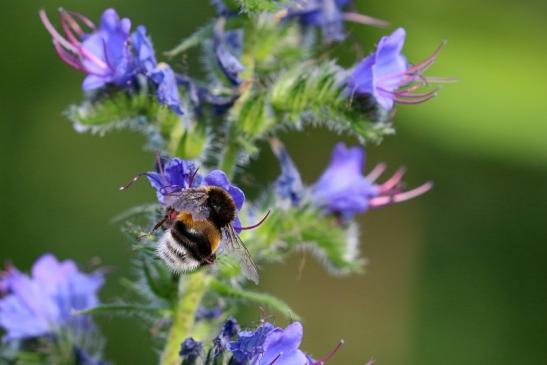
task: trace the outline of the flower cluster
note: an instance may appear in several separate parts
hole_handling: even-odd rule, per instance
[[[50,22],[44,10],[40,10],[40,16],[46,28],[52,36],[54,46],[60,58],[70,66],[87,74],[82,86],[85,91],[92,91],[111,85],[122,88],[136,88],[136,77],[143,74],[156,88],[156,92],[159,102],[168,106],[178,114],[182,114],[179,95],[175,75],[170,66],[164,63],[157,63],[153,46],[144,26],[138,26],[134,32],[130,33],[131,21],[126,18],[120,18],[114,9],[108,9],[103,12],[99,27],[86,17],[81,14],[64,10],[60,10],[60,17],[65,36],[61,35]],[[84,27],[89,28],[88,32],[84,31]]]
[[[87,353],[86,344],[96,340],[97,333],[94,325],[90,317],[86,315],[77,315],[78,311],[96,307],[99,303],[97,293],[103,283],[103,275],[99,272],[88,274],[80,272],[73,261],[69,260],[60,262],[52,254],[44,254],[33,265],[30,276],[22,273],[13,266],[9,266],[2,274],[0,278],[1,297],[0,302],[0,326],[6,332],[2,341],[10,343],[40,338],[49,338],[55,340],[61,338],[69,338],[74,349],[74,356],[91,359],[87,362],[80,362],[91,364],[92,354]]]
[[[215,18],[166,54],[169,58],[182,54],[192,47],[201,46],[206,78],[202,81],[157,60],[155,49],[144,25],[132,29],[131,20],[120,17],[113,8],[103,11],[98,26],[82,14],[61,9],[59,31],[41,9],[40,17],[62,62],[84,73],[85,101],[69,108],[67,115],[79,131],[105,132],[124,128],[146,134],[149,148],[157,151],[156,169],[136,175],[122,190],[144,176],[155,191],[158,204],[138,207],[124,215],[124,229],[134,240],[136,277],[123,283],[136,295],[130,302],[121,298],[101,304],[96,296],[104,280],[101,273],[82,274],[71,260],[61,262],[48,253],[36,261],[29,276],[10,266],[0,274],[0,327],[4,330],[0,356],[18,364],[18,355],[33,356],[33,363],[101,364],[100,337],[88,313],[123,313],[137,316],[166,342],[160,360],[160,365],[317,365],[326,363],[342,344],[318,360],[300,349],[303,331],[301,322],[293,322],[284,329],[263,321],[253,330],[241,330],[235,318],[222,323],[243,302],[266,306],[292,319],[300,318],[283,300],[248,287],[242,276],[258,282],[258,264],[283,261],[294,249],[310,249],[331,272],[344,275],[360,271],[364,261],[359,256],[356,215],[377,207],[408,200],[425,193],[433,187],[430,181],[407,191],[401,184],[405,171],[402,167],[383,182],[377,182],[387,166],[380,164],[364,174],[365,149],[336,144],[328,166],[313,184],[304,184],[290,155],[276,136],[280,130],[301,130],[310,124],[349,134],[362,143],[376,141],[393,132],[394,104],[415,104],[431,99],[438,90],[419,91],[433,84],[448,80],[423,75],[436,59],[443,45],[423,61],[412,65],[402,53],[406,32],[401,28],[381,38],[373,52],[347,70],[325,52],[327,44],[346,40],[346,21],[383,27],[387,22],[351,11],[351,0],[239,0],[235,2],[213,1],[217,11]],[[275,183],[261,190],[256,199],[247,199],[241,187],[253,180],[241,177],[242,168],[260,152],[261,142],[269,141],[282,170]],[[246,222],[264,211],[269,211],[258,224],[243,226]],[[144,234],[153,223],[152,233],[164,228],[163,235]],[[63,355],[43,354],[59,350]]]
[[[226,321],[218,335],[214,340],[206,356],[203,343],[197,341],[192,338],[188,338],[182,343],[180,353],[183,363],[189,365],[201,364],[206,359],[206,363],[242,365],[246,364],[253,365],[316,365],[325,364],[336,352],[343,342],[342,340],[337,347],[327,355],[319,360],[314,360],[311,356],[299,349],[303,335],[303,325],[299,322],[293,322],[285,328],[277,327],[267,322],[263,322],[254,330],[241,331],[235,319],[231,318]]]
[[[352,219],[355,214],[363,213],[372,208],[384,206],[393,203],[405,201],[423,194],[432,188],[432,182],[427,182],[409,191],[402,191],[400,183],[405,172],[404,167],[397,170],[394,175],[381,184],[374,183],[387,167],[383,164],[378,164],[367,176],[362,173],[365,154],[363,149],[359,147],[348,148],[342,143],[338,143],[333,150],[330,163],[317,181],[308,188],[304,187],[301,181],[300,175],[284,146],[278,140],[273,140],[272,148],[281,165],[281,175],[277,178],[276,187],[279,195],[291,200],[292,204],[297,205],[305,197],[313,204],[327,212],[339,216],[345,221]]]
[[[449,81],[448,79],[430,78],[423,76],[423,72],[429,68],[434,62],[443,45],[439,46],[434,53],[421,62],[415,65],[410,65],[405,57],[401,52],[405,41],[406,33],[403,28],[399,28],[390,35],[380,38],[376,51],[359,62],[353,69],[347,80],[348,89],[352,97],[372,97],[376,103],[386,110],[392,110],[394,103],[411,104],[421,103],[430,99],[436,95],[438,89],[416,94],[415,90],[435,82],[442,82]]]

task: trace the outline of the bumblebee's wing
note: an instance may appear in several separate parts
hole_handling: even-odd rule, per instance
[[[204,220],[209,218],[209,209],[206,203],[208,196],[207,192],[200,189],[189,188],[183,190],[171,193],[165,195],[164,202],[167,208],[171,208],[177,211],[182,211],[189,212],[194,220]]]
[[[257,268],[253,261],[249,252],[237,233],[235,231],[232,225],[228,225],[227,227],[223,228],[223,235],[225,239],[225,247],[230,253],[236,257],[239,262],[241,266],[242,272],[248,279],[252,281],[257,285],[259,281],[259,277]]]

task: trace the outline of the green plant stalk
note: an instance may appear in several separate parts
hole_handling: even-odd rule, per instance
[[[160,365],[180,365],[179,351],[182,343],[186,338],[191,336],[194,325],[195,314],[204,295],[209,287],[210,280],[205,271],[199,271],[192,274],[179,278],[179,290],[177,302],[174,309],[173,320],[167,339],[165,348],[161,358]]]

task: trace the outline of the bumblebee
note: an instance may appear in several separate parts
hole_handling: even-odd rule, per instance
[[[158,256],[175,272],[191,272],[202,266],[213,264],[216,259],[216,254],[221,242],[225,242],[224,248],[238,259],[243,273],[246,277],[257,284],[259,279],[257,269],[246,247],[240,238],[232,224],[237,214],[236,204],[226,190],[215,186],[204,186],[197,188],[188,188],[170,194],[165,197],[166,213],[163,219],[152,230],[158,229],[161,225],[168,229],[160,238],[157,249]],[[254,228],[256,226],[243,228],[247,229]]]

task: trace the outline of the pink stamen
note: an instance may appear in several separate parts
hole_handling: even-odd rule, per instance
[[[432,54],[421,62],[408,68],[407,71],[408,72],[420,71],[421,72],[425,71],[435,60],[438,55],[442,49],[447,44],[446,40],[442,42]]]
[[[389,191],[399,183],[403,177],[406,172],[406,168],[402,167],[400,167],[394,174],[394,175],[382,184],[379,189],[380,194],[384,194],[384,193]]]
[[[71,28],[70,22],[66,17],[69,15],[61,11],[61,25],[70,42],[74,45],[79,47],[80,46],[80,42],[78,38],[72,32],[74,29]]]
[[[69,51],[75,54],[79,53],[77,48],[69,42],[62,36],[58,33],[54,26],[51,23],[47,17],[46,13],[42,8],[39,12],[40,18],[46,29],[50,34],[53,38],[55,42],[56,41],[62,46]]]
[[[429,100],[436,96],[438,89],[431,91],[430,95],[419,98],[408,98],[410,97],[402,98],[397,97],[394,99],[397,103],[404,104],[418,104]]]
[[[412,99],[420,99],[420,98],[433,96],[439,91],[439,87],[434,89],[427,92],[419,93],[403,92],[394,94],[398,97],[402,97],[404,100],[405,98]]]
[[[244,227],[233,227],[241,230],[248,230],[256,228],[259,226],[267,219],[271,212],[271,209],[268,210],[268,211],[262,219],[257,223],[253,225]]]
[[[384,163],[379,163],[381,164],[377,164],[369,174],[365,176],[367,180],[371,183],[373,183],[376,179],[380,177],[383,172],[384,172],[386,168],[386,164]]]
[[[345,20],[351,22],[367,25],[384,28],[390,25],[390,23],[384,20],[365,15],[357,13],[352,12],[348,12],[343,14]]]
[[[312,364],[310,365],[322,365],[324,364],[332,358],[341,347],[344,343],[344,341],[343,339],[339,341],[339,343],[335,346],[336,347],[332,350],[325,356]]]
[[[105,62],[89,51],[84,47],[78,47],[78,50],[81,55],[88,59],[92,62],[98,67],[103,69],[106,71],[108,70],[108,66]]]
[[[71,67],[72,67],[80,71],[85,72],[85,71],[80,62],[78,58],[71,54],[66,52],[66,51],[57,41],[53,41],[53,44],[56,52],[63,62],[64,62]]]
[[[373,208],[384,206],[391,203],[397,203],[412,199],[425,193],[430,190],[433,186],[433,182],[427,182],[422,185],[416,188],[409,191],[398,193],[394,195],[380,196],[373,198],[369,201],[369,206]]]
[[[65,11],[61,9],[61,17],[66,19],[67,24],[75,31],[78,36],[83,36],[85,33],[82,29],[78,23],[74,18],[70,12]]]
[[[95,24],[88,18],[81,14],[73,11],[65,10],[65,12],[77,18],[88,27],[92,30],[95,30],[96,28]]]

